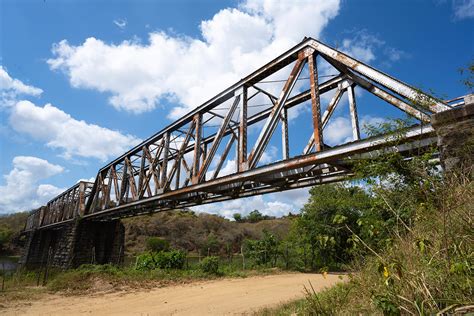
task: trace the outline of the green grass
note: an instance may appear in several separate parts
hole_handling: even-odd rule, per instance
[[[416,210],[417,217],[416,222],[407,234],[395,237],[392,245],[372,256],[366,257],[353,262],[352,269],[357,272],[350,276],[350,281],[333,287],[318,293],[314,292],[311,287],[306,289],[306,298],[276,307],[259,311],[257,315],[388,315],[412,314],[417,315],[429,315],[439,313],[456,313],[456,308],[463,308],[474,303],[474,263],[474,246],[473,228],[474,182],[467,180],[460,183],[445,183],[445,188],[439,192],[440,200],[436,207],[427,209],[425,205],[420,205]]]

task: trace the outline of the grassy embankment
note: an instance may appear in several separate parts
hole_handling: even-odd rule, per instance
[[[417,315],[425,315],[441,312],[460,312],[467,310],[474,311],[473,271],[474,263],[473,213],[474,209],[474,181],[461,177],[456,179],[447,180],[437,189],[435,203],[421,203],[414,209],[416,221],[403,235],[393,236],[394,240],[392,246],[382,251],[373,252],[371,256],[352,262],[352,271],[358,272],[350,275],[350,281],[336,286],[319,293],[314,293],[309,284],[306,289],[306,298],[259,311],[257,315],[288,315],[292,314],[331,315],[381,314],[388,315],[408,314]]]

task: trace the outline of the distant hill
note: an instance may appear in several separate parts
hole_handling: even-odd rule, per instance
[[[18,240],[19,233],[24,227],[29,212],[21,212],[19,213],[10,214],[4,215],[0,215],[0,255],[18,255],[21,249],[21,245],[19,245]]]
[[[262,235],[262,231],[267,230],[279,238],[286,236],[289,230],[291,222],[291,217],[263,219],[256,222],[241,222],[231,221],[220,216],[204,213],[196,213],[192,211],[181,210],[157,213],[130,218],[122,220],[126,229],[125,244],[126,255],[134,255],[146,250],[146,240],[150,237],[160,237],[169,241],[172,247],[195,253],[227,254],[231,252],[239,252],[242,242],[246,239],[259,239]],[[0,255],[20,255],[21,245],[18,241],[18,234],[23,228],[29,212],[23,212],[0,216]]]
[[[172,247],[182,249],[191,252],[201,252],[205,254],[208,250],[213,254],[225,254],[231,252],[239,252],[242,242],[246,239],[259,239],[263,231],[267,230],[271,232],[279,238],[282,238],[288,234],[291,222],[291,218],[266,219],[252,223],[231,221],[220,216],[204,213],[195,213],[191,211],[170,211],[126,219],[123,220],[126,230],[125,247],[127,254],[132,255],[145,250],[147,237],[161,237],[169,241]]]

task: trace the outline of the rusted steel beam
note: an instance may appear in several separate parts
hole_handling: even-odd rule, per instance
[[[282,138],[282,158],[284,159],[288,159],[289,157],[289,145],[288,124],[288,118],[287,109],[285,106],[282,110],[281,114],[281,118]]]
[[[339,84],[339,85],[325,112],[324,113],[321,120],[321,129],[323,130],[327,124],[330,118],[338,104],[345,90],[343,88],[341,84]],[[303,154],[308,154],[311,150],[315,144],[315,135],[313,132],[303,152]],[[319,139],[322,140],[322,138]]]
[[[132,200],[134,200],[134,201],[138,199],[138,194],[137,190],[136,183],[133,171],[133,167],[128,157],[126,157],[125,160],[125,162],[128,166],[129,174],[128,178],[129,184],[129,189],[132,195]]]
[[[351,77],[359,86],[383,100],[393,105],[401,110],[406,113],[424,122],[430,122],[430,115],[428,115],[411,105],[396,97],[383,90],[372,84],[368,81],[359,76],[352,74]]]
[[[323,138],[321,116],[321,112],[319,91],[318,76],[316,58],[316,54],[312,53],[308,58],[308,65],[310,76],[310,87],[311,95],[312,111],[313,131],[313,135],[315,147],[315,151],[321,151],[323,148]]]
[[[138,188],[138,192],[141,192],[144,186],[145,168],[146,157],[145,153],[146,149],[146,146],[143,146],[142,149],[141,161],[140,166],[139,175]]]
[[[230,150],[235,139],[235,138],[232,134],[229,138],[228,142],[226,145],[222,155],[211,178],[211,180],[217,178],[218,175],[227,157]]]
[[[193,172],[191,180],[193,184],[195,184],[199,182],[200,159],[201,154],[202,128],[202,116],[200,113],[196,113],[194,117],[195,132],[194,143],[194,152],[193,163],[192,168]]]
[[[273,104],[273,106],[276,102],[278,98],[270,93],[259,87],[255,85],[253,85],[252,88],[253,88],[259,92],[264,94],[270,99]]]
[[[348,96],[350,113],[352,126],[353,138],[355,141],[360,139],[359,121],[358,118],[356,102],[354,90],[354,85],[351,85],[347,88]]]
[[[211,162],[221,142],[226,129],[235,112],[240,101],[240,95],[236,95],[234,101],[220,127],[215,137],[209,152],[198,173],[198,182],[201,182],[204,178],[205,173],[206,173]]]
[[[247,170],[247,120],[248,98],[248,87],[244,85],[242,93],[242,100],[240,110],[239,130],[238,134],[237,157],[237,171],[240,172]]]
[[[335,60],[353,71],[373,80],[378,83],[386,87],[392,91],[410,100],[417,100],[421,94],[427,102],[427,105],[434,114],[442,111],[449,110],[448,106],[442,102],[412,87],[407,84],[384,73],[370,66],[320,42],[314,39],[310,39],[310,44],[316,51],[330,59]]]
[[[179,172],[181,164],[181,160],[184,154],[184,152],[187,147],[190,140],[192,136],[192,134],[195,129],[195,122],[192,122],[187,132],[186,133],[185,139],[183,141],[176,157],[173,165],[168,175],[167,183],[166,184],[164,188],[164,191],[168,189],[172,180],[175,175],[176,172]],[[177,177],[178,179],[179,177],[179,173]],[[178,182],[177,183],[179,184],[179,180],[177,180]]]
[[[163,149],[162,154],[163,152],[163,157],[161,165],[160,186],[160,188],[164,188],[167,182],[167,168],[169,155],[170,141],[170,135],[169,133],[165,133],[163,137],[164,141],[163,145]]]
[[[249,164],[249,168],[254,168],[257,164],[265,149],[275,129],[277,121],[280,115],[281,110],[284,106],[305,63],[306,58],[298,58],[283,88],[278,100],[272,109],[271,113],[266,122],[248,158]]]

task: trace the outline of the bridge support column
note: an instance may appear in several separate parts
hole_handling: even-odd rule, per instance
[[[28,233],[24,253],[20,260],[20,264],[29,268],[42,267],[46,265],[64,269],[76,267],[82,264],[89,264],[93,263],[102,264],[108,263],[119,264],[123,262],[124,244],[124,240],[125,232],[123,224],[118,220],[103,222],[77,221],[64,224],[55,228],[34,230]]]
[[[470,172],[470,176],[474,176],[474,172],[472,168],[474,160],[474,94],[464,97],[465,104],[454,108],[454,109],[435,114],[431,117],[431,122],[438,136],[438,145],[440,149],[442,166],[447,173]]]
[[[105,263],[120,264],[123,262],[125,229],[120,220],[113,220],[115,221],[99,222],[82,222],[78,230],[73,255],[73,266],[78,266],[82,264],[88,264],[92,263],[99,264],[107,264]]]

